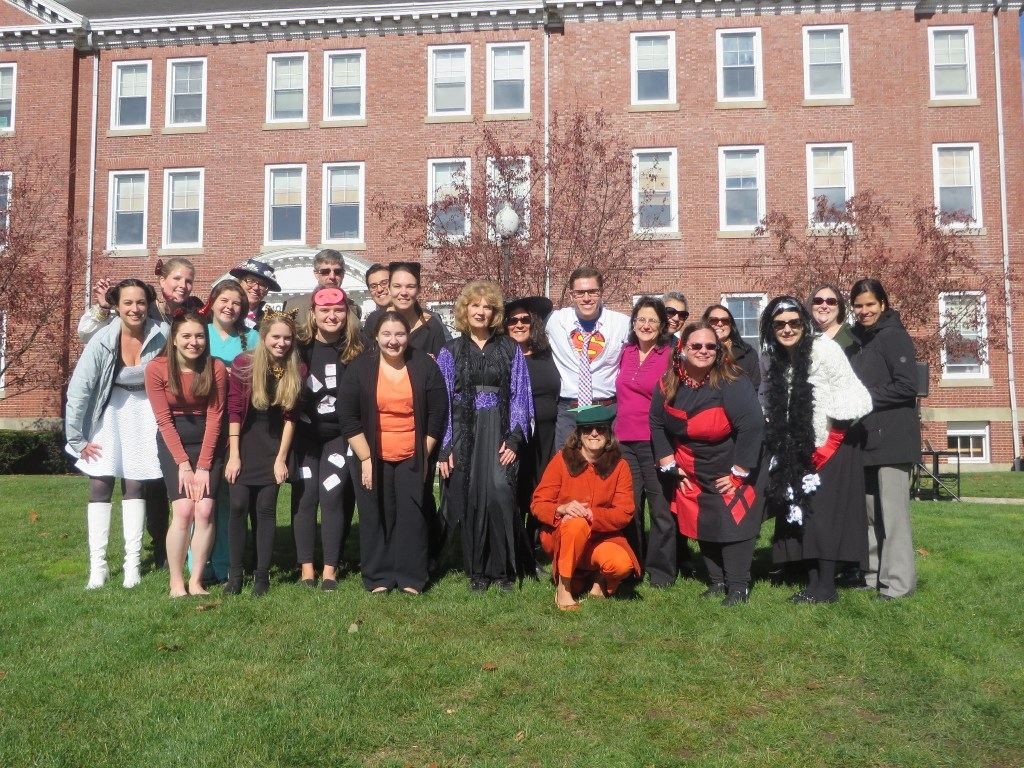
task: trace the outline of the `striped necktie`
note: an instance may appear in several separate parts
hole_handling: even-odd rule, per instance
[[[593,333],[582,333],[582,344],[578,354],[579,375],[578,388],[578,406],[583,407],[592,405],[593,399],[592,377],[590,351],[590,343]]]

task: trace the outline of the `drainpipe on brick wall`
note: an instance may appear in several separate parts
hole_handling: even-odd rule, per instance
[[[550,240],[549,236],[550,218],[550,180],[549,157],[550,123],[549,74],[549,48],[550,32],[545,27],[543,58],[544,92],[544,113],[543,120],[544,142],[544,261],[545,265],[544,282],[544,295],[550,298],[551,292]]]
[[[89,187],[87,217],[87,230],[85,280],[85,304],[87,309],[91,303],[94,226],[96,171],[98,108],[99,54],[99,50],[94,48],[93,57],[92,88],[92,105],[89,168]],[[90,31],[88,40],[92,49],[92,34]]]
[[[998,11],[998,4],[992,15],[993,34],[999,166],[1001,233],[1005,311],[1009,398],[1010,404],[1013,441],[1014,467],[1020,468],[1017,460],[1020,455],[1020,429],[1017,403],[1012,318],[1012,288],[1010,278],[1010,268],[1008,230],[1006,159],[1002,91]]]

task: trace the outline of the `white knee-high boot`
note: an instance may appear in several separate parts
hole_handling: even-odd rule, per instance
[[[145,501],[141,499],[122,500],[122,519],[125,544],[124,578],[123,586],[130,589],[140,583],[141,579],[140,565],[143,533],[145,520]]]
[[[86,589],[96,589],[102,587],[107,579],[108,571],[106,559],[106,551],[108,543],[112,503],[90,502],[87,506],[88,541],[90,557],[90,571]]]

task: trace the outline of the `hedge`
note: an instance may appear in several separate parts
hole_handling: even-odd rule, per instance
[[[63,448],[65,441],[62,432],[55,430],[20,431],[16,430],[0,430],[0,475],[9,474],[63,474],[69,471],[68,457]]]

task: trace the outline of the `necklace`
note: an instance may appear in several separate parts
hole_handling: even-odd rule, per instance
[[[283,376],[285,372],[285,366],[278,364],[272,364],[270,368],[270,374],[274,377],[275,381],[279,381]]]
[[[708,374],[706,374],[699,380],[692,378],[683,370],[681,373],[681,381],[684,386],[693,390],[698,390],[705,384],[708,378]]]

